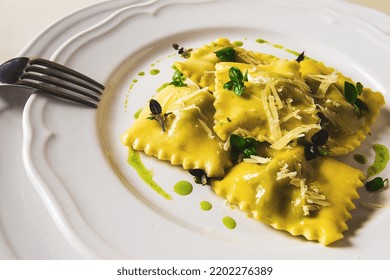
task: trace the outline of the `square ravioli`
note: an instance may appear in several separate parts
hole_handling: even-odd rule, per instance
[[[223,142],[213,131],[213,116],[215,111],[213,107],[214,98],[212,94],[204,89],[200,89],[196,86],[178,87],[169,85],[156,95],[154,99],[161,104],[162,110],[162,115],[167,114],[164,126],[166,131],[163,131],[161,125],[156,121],[150,119],[151,113],[149,106],[146,106],[132,125],[122,137],[122,140],[125,145],[135,150],[140,150],[151,156],[157,157],[158,159],[170,161],[172,165],[180,165],[185,169],[201,169],[205,171],[208,177],[220,177],[224,175],[226,169],[232,165],[229,153],[223,149]]]

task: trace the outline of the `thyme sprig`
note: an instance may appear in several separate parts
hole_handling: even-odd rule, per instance
[[[241,96],[246,88],[245,84],[248,80],[248,71],[246,71],[244,75],[239,68],[235,66],[234,66],[229,69],[229,75],[230,81],[226,82],[223,87],[228,90],[229,90],[233,91],[236,95]]]
[[[182,56],[184,58],[188,58],[190,57],[193,50],[192,48],[186,49],[184,47],[180,47],[179,44],[174,43],[173,45],[172,43],[172,47],[176,50],[177,50],[178,54]]]
[[[165,125],[166,117],[172,113],[170,112],[162,114],[162,108],[158,101],[154,99],[151,99],[149,103],[149,108],[151,112],[150,116],[146,119],[152,120],[156,120],[160,125],[163,131],[164,133],[165,131]]]

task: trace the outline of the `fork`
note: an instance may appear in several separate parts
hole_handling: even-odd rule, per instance
[[[88,106],[97,108],[104,89],[103,85],[92,79],[74,70],[49,60],[40,58],[16,57],[0,65],[0,87],[9,86],[20,86],[28,89],[35,93],[54,96]]]

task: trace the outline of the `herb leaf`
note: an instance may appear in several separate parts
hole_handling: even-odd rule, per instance
[[[222,61],[227,62],[235,62],[235,51],[233,47],[227,47],[225,48],[224,48],[215,52],[216,56]]]
[[[186,78],[179,70],[177,70],[174,73],[173,77],[172,75],[172,82],[170,84],[175,86],[176,87],[183,87],[187,86],[187,84],[183,82],[187,79]]]
[[[167,116],[171,114],[171,112],[161,115],[162,113],[162,108],[158,101],[154,99],[151,99],[149,102],[149,108],[151,112],[150,116],[146,118],[149,120],[157,120],[160,125],[163,131],[164,133],[165,131],[165,127],[164,123],[166,119]]]
[[[248,81],[248,71],[246,71],[244,75],[238,67],[234,66],[229,69],[229,75],[230,81],[224,84],[224,88],[232,91],[240,97],[243,93],[246,87],[244,83]]]
[[[154,99],[151,99],[149,103],[149,107],[151,112],[153,115],[157,115],[162,113],[162,108],[158,101]]]
[[[249,138],[245,138],[235,134],[232,134],[230,137],[231,155],[234,162],[239,162],[244,158],[250,158],[251,155],[256,155],[256,150],[259,143],[256,139],[248,137]]]
[[[195,177],[195,182],[200,184],[205,185],[208,183],[208,179],[207,175],[204,170],[200,169],[189,169],[188,172]]]
[[[377,177],[372,180],[366,183],[365,186],[366,190],[373,192],[383,188],[386,182],[388,182],[388,179],[382,179],[381,177]]]
[[[369,112],[369,109],[366,103],[362,100],[357,97],[362,94],[364,86],[359,82],[354,85],[354,84],[347,81],[345,81],[344,84],[344,96],[347,102],[348,102],[353,106],[358,118],[361,118],[362,114],[362,110],[363,111]]]
[[[296,60],[298,63],[305,59],[305,52],[304,51],[300,54],[299,54],[297,58],[296,59]]]

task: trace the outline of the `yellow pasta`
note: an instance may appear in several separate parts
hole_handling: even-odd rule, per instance
[[[219,39],[192,52],[188,59],[174,63],[176,67],[188,80],[188,84],[175,85],[171,83],[154,97],[161,108],[160,119],[156,119],[149,106],[145,106],[138,118],[122,136],[124,145],[186,169],[200,169],[204,171],[215,193],[225,198],[230,203],[251,214],[255,219],[280,230],[328,245],[342,238],[347,226],[346,221],[352,217],[349,211],[355,207],[352,201],[358,198],[357,188],[363,185],[364,176],[362,172],[332,158],[334,156],[349,153],[361,145],[385,102],[382,94],[363,87],[323,63],[308,59],[300,61],[283,59],[238,47],[226,39]],[[346,80],[352,87],[359,88],[357,99],[352,101],[347,98],[344,87]],[[227,61],[215,53],[226,49],[230,52]]]

